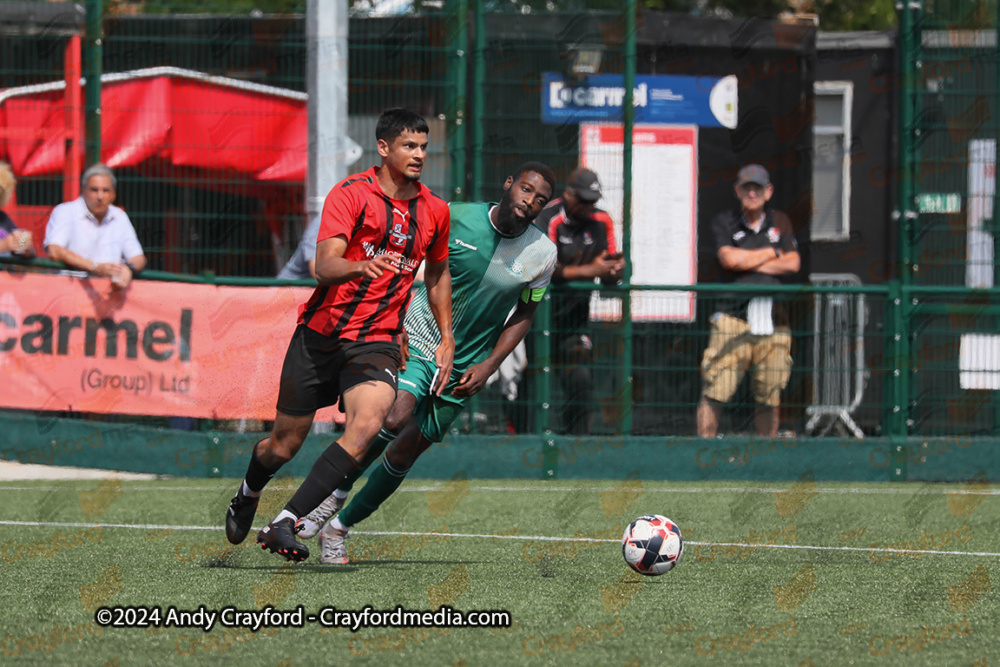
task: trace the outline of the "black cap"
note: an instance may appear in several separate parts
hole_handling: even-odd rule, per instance
[[[770,185],[769,175],[766,169],[762,166],[758,164],[750,164],[745,166],[738,172],[737,185],[741,186],[749,183],[753,183],[765,187]]]
[[[596,173],[586,168],[578,168],[570,174],[566,185],[573,190],[577,198],[584,202],[591,203],[598,201],[602,196],[600,183]]]

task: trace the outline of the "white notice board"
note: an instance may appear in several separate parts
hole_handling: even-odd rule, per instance
[[[644,125],[633,127],[632,212],[631,241],[632,285],[694,285],[697,280],[697,127],[686,125]],[[597,206],[606,210],[614,221],[616,242],[622,243],[623,184],[622,180],[624,131],[620,124],[595,124],[581,124],[581,164],[597,173],[601,182],[603,195]],[[695,315],[695,297],[692,291],[632,291],[632,320],[641,321],[670,321],[693,322]],[[595,291],[591,301],[591,318],[600,321],[617,320],[622,316],[620,299],[601,299]]]
[[[972,288],[992,288],[994,280],[994,239],[988,223],[993,216],[995,183],[996,151],[996,143],[994,139],[977,139],[969,141],[968,154],[968,201],[966,286]]]

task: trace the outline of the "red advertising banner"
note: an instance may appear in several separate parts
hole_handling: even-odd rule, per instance
[[[0,273],[0,366],[4,379],[0,386],[0,407],[25,409],[229,419],[274,419],[280,370],[295,325],[298,307],[312,291],[307,287],[232,287],[144,281],[133,281],[126,291],[112,289],[109,280],[26,273],[18,274]]]

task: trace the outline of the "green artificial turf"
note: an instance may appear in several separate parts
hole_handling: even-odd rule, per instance
[[[348,543],[352,562],[345,566],[320,566],[316,543],[311,559],[293,566],[247,542],[234,548],[226,541],[221,522],[237,480],[11,482],[0,485],[0,545],[4,585],[0,594],[0,664],[68,665],[194,664],[321,665],[385,662],[420,665],[586,664],[614,665],[699,664],[775,665],[990,664],[1000,659],[995,630],[1000,622],[995,581],[1000,574],[999,503],[984,480],[968,485],[814,483],[807,476],[794,483],[651,483],[634,476],[620,481],[410,480],[374,516],[357,526]],[[367,628],[354,632],[309,621],[302,628],[212,628],[102,628],[93,622],[98,606],[145,606],[184,611],[259,610],[267,606],[317,615],[323,608],[432,611],[441,608],[508,611],[513,624],[504,628]],[[680,524],[686,543],[684,558],[671,573],[643,578],[626,569],[618,540],[627,522],[644,513],[662,513]],[[257,526],[277,513],[299,480],[279,477],[262,499]]]

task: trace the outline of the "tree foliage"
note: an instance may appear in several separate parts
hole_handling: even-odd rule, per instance
[[[821,0],[816,8],[820,19],[820,29],[830,31],[885,30],[897,25],[897,17],[894,0]]]
[[[642,9],[683,13],[706,17],[733,18],[749,17],[778,18],[781,14],[796,11],[818,14],[821,31],[885,30],[896,25],[897,17],[893,0],[639,0]],[[208,0],[200,3],[192,0],[105,0],[105,8],[125,6],[139,12],[171,12],[261,13],[265,14],[304,13],[308,0]],[[486,11],[507,11],[520,13],[543,12],[572,12],[592,10],[623,10],[623,0],[483,0]],[[416,10],[438,10],[446,4],[446,0],[409,0],[409,6]],[[379,4],[379,0],[349,0],[353,10],[370,11]],[[399,8],[406,6],[407,0],[397,0]]]
[[[700,16],[724,18],[753,17],[775,19],[784,14],[797,12],[818,14],[820,29],[832,31],[884,30],[896,25],[895,0],[765,0],[639,0],[642,9],[690,14]],[[534,11],[551,11],[622,10],[623,0],[487,0],[487,7],[494,9],[527,12]]]

